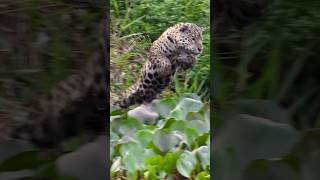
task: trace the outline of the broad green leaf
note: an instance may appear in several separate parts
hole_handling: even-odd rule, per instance
[[[149,144],[148,143],[152,141],[153,132],[150,130],[149,130],[143,129],[145,130],[141,130],[137,131],[136,135],[138,142],[143,146],[141,147],[145,147]]]
[[[201,135],[196,138],[193,142],[191,146],[192,150],[193,149],[196,147],[204,146],[205,145],[209,146],[211,145],[206,143],[209,142],[209,133],[205,133]]]
[[[197,163],[196,157],[195,157],[193,153],[189,151],[186,151],[180,155],[180,157],[177,162],[177,169],[179,173],[185,177],[190,178],[191,176],[192,171],[194,170]]]
[[[158,165],[163,161],[163,157],[160,155],[156,155],[152,156],[146,157],[145,161],[147,165],[149,165],[153,166]]]
[[[210,180],[210,174],[207,173],[209,172],[203,171],[199,173],[198,173],[196,177],[196,180]]]
[[[210,126],[207,125],[205,121],[199,120],[192,120],[192,122],[191,120],[189,124],[188,122],[188,127],[191,128],[192,128],[196,129],[199,134],[206,133],[210,131]]]
[[[148,180],[157,180],[158,178],[156,174],[156,170],[155,166],[148,166],[147,170],[144,174],[144,178],[146,178]]]
[[[204,119],[202,114],[201,114],[198,112],[188,112],[186,117],[185,120],[189,121],[196,120],[200,120]]]
[[[127,119],[121,121],[118,127],[119,127],[119,132],[123,135],[132,134],[137,130],[142,128],[144,126],[139,121],[133,118],[128,117]]]
[[[201,101],[189,98],[184,98],[180,100],[180,101],[177,105],[172,111],[169,116],[170,117],[177,119],[182,120],[186,119],[186,115],[187,116],[189,112],[197,112],[202,108],[203,104]]]
[[[192,144],[192,143],[198,136],[199,138],[199,134],[195,129],[189,128],[187,128],[183,134],[182,136],[184,137],[183,139],[187,144],[190,149]]]
[[[135,154],[127,154],[127,155],[123,157],[122,162],[122,163],[126,169],[130,172],[134,172],[138,170],[143,170],[145,168],[144,159],[143,155]]]
[[[179,150],[178,152],[168,153],[163,157],[163,160],[161,165],[161,169],[165,171],[165,172],[169,174],[172,173],[176,166],[176,163],[179,158],[179,157],[181,153]]]
[[[119,135],[118,135],[115,133],[111,131],[110,134],[111,134],[110,139],[112,141],[116,141],[120,139]]]
[[[169,129],[172,131],[177,131],[175,130],[182,132],[184,132],[188,125],[188,122],[186,121],[176,120],[170,125]]]
[[[213,161],[216,162],[215,169],[216,178],[224,180],[239,178],[245,166],[252,160],[259,159],[267,159],[280,157],[285,155],[299,139],[299,134],[295,129],[287,124],[274,122],[263,118],[247,115],[236,115],[224,116],[225,124],[215,136],[215,139]],[[226,173],[230,171],[234,173]]]
[[[128,155],[132,153],[136,153],[134,154],[139,153],[136,155],[138,155],[142,154],[144,150],[138,143],[134,142],[127,142],[129,143],[122,144],[120,148],[120,150],[121,156],[126,157],[124,156]]]
[[[201,165],[204,170],[207,170],[207,167],[211,166],[210,165],[210,150],[208,146],[203,146],[199,147],[199,148],[195,150],[195,152],[197,155],[197,156],[199,159]]]
[[[117,107],[113,106],[111,106],[110,111],[110,116],[115,116],[124,114],[124,111],[121,109]]]
[[[173,118],[169,118],[171,119],[167,119],[163,124],[163,125],[160,126],[162,130],[163,129],[167,129],[171,127],[173,123],[174,124],[177,120]]]
[[[174,108],[176,104],[177,100],[173,98],[168,98],[170,99],[156,100],[154,103],[154,105],[156,109],[160,115],[160,116],[164,117],[168,117],[170,113]]]
[[[154,145],[156,145],[162,152],[166,152],[172,150],[179,142],[179,140],[177,136],[171,131],[167,129],[157,129],[153,136],[153,141]]]

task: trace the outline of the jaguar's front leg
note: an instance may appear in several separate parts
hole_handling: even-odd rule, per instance
[[[187,57],[183,58],[178,57],[177,60],[178,67],[179,67],[184,70],[190,69],[196,61],[196,57],[193,55],[188,54]]]

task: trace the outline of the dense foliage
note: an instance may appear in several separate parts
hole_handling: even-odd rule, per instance
[[[116,179],[124,177],[131,179],[168,179],[172,178],[177,179],[184,177],[201,180],[210,179],[210,142],[209,138],[210,124],[210,116],[208,104],[203,104],[198,96],[191,94],[186,94],[180,98],[169,98],[155,101],[153,104],[157,113],[159,113],[160,117],[156,124],[151,124],[150,122],[142,123],[144,121],[129,116],[121,110],[115,109],[111,111],[111,124],[110,131],[111,135],[110,139],[112,164],[111,169],[112,178]]]
[[[214,177],[221,180],[238,179],[250,180],[255,179],[310,179],[315,180],[319,178],[319,173],[315,162],[319,161],[319,133],[320,114],[319,57],[318,46],[320,42],[319,35],[319,2],[311,0],[306,1],[292,0],[274,0],[267,4],[264,15],[239,28],[225,29],[225,36],[215,38],[215,46],[213,75],[213,101],[215,105],[212,110],[214,114],[212,123],[215,128],[215,132],[213,149]],[[242,9],[248,3],[250,8],[250,1],[239,0],[234,3],[227,4],[223,7],[236,14],[243,12],[243,19],[250,15],[251,9]],[[244,5],[235,10],[231,8],[238,3]],[[221,43],[225,44],[221,49]]]
[[[140,70],[147,57],[148,49],[153,41],[157,39],[166,28],[181,22],[191,22],[207,29],[204,34],[204,50],[197,62],[187,73],[183,72],[177,74],[173,80],[176,92],[165,91],[161,96],[160,100],[155,101],[152,105],[155,109],[155,113],[161,117],[148,121],[131,116],[125,111],[116,109],[111,111],[111,127],[110,131],[111,145],[111,174],[113,179],[181,179],[185,178],[194,179],[211,179],[209,174],[210,168],[210,136],[209,107],[207,101],[209,100],[210,46],[209,19],[209,1],[191,0],[159,0],[155,1],[147,0],[138,1],[118,0],[112,0],[110,8],[111,30],[111,55],[110,81],[111,99],[118,97],[120,93],[134,83],[139,77]],[[191,95],[185,93],[196,93]],[[150,112],[140,112],[144,114]]]
[[[110,74],[111,78],[110,86],[112,96],[117,96],[122,91],[133,83],[138,77],[142,65],[145,61],[148,48],[152,42],[158,38],[165,29],[179,22],[191,22],[207,29],[204,35],[204,51],[196,64],[187,74],[181,83],[177,75],[176,84],[177,93],[181,94],[186,92],[190,93],[195,92],[205,99],[209,100],[209,93],[210,53],[209,10],[209,1],[191,0],[179,0],[153,1],[147,0],[139,1],[117,0],[112,0],[110,5],[111,35],[111,56],[111,72]]]
[[[94,52],[99,52],[99,43],[102,37],[98,32],[102,30],[99,25],[101,24],[105,15],[105,2],[84,0],[80,1],[50,0],[25,0],[21,1],[1,0],[0,5],[0,142],[0,179],[78,179],[71,175],[66,175],[64,172],[66,165],[61,172],[59,162],[78,150],[89,141],[80,135],[62,142],[61,149],[55,148],[46,151],[27,142],[15,140],[9,141],[2,141],[7,134],[6,130],[11,124],[25,123],[25,119],[32,108],[30,101],[41,95],[46,93],[71,74],[78,70]],[[75,128],[77,125],[77,119],[73,119]],[[87,168],[85,172],[92,172],[92,169]],[[82,158],[75,158],[76,161],[80,162]],[[82,171],[77,170],[75,174],[79,174]],[[92,179],[97,179],[93,175]],[[83,162],[78,164],[87,164]]]

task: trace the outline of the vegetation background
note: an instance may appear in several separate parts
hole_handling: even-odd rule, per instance
[[[110,83],[111,95],[116,96],[125,89],[132,85],[139,75],[141,67],[144,63],[146,59],[146,53],[152,42],[158,38],[165,29],[180,22],[191,22],[208,29],[204,34],[204,51],[195,66],[187,74],[185,84],[176,84],[178,93],[179,94],[187,92],[195,92],[208,100],[209,94],[210,50],[210,34],[209,32],[210,22],[209,18],[210,14],[209,1],[180,0],[176,1],[166,0],[153,1],[149,0],[138,1],[112,0],[110,4],[110,16],[111,46],[110,65],[111,63]]]
[[[146,125],[127,116],[127,112],[114,109],[111,113],[113,124],[110,135],[111,143],[115,151],[110,153],[112,166],[111,175],[120,178],[141,176],[153,179],[170,175],[181,179],[189,176],[196,179],[209,179],[208,171],[212,170],[211,177],[224,180],[249,179],[287,179],[318,180],[320,176],[318,169],[318,163],[320,159],[320,127],[319,61],[320,25],[319,2],[312,0],[214,0],[212,8],[212,35],[214,51],[211,63],[212,75],[208,74],[210,66],[209,46],[209,31],[205,36],[206,49],[195,67],[187,72],[186,78],[182,81],[176,80],[177,94],[167,91],[161,100],[155,103],[156,110],[161,114],[162,124]],[[2,0],[0,4],[0,116],[1,124],[14,117],[18,119],[25,116],[23,106],[33,95],[43,93],[71,74],[98,46],[97,27],[105,12],[105,1],[28,0],[22,1]],[[111,22],[111,95],[115,96],[133,82],[143,62],[148,45],[167,27],[179,21],[191,21],[203,26],[209,26],[209,2],[196,0],[160,1],[122,1],[110,0]],[[57,169],[56,162],[67,157],[60,154],[46,152],[28,144],[12,142],[0,145],[0,179],[38,178],[47,179],[77,179],[68,174],[62,174],[61,169]],[[91,148],[84,148],[85,154],[78,153],[82,144],[81,138],[77,137],[64,143],[66,152],[74,153],[70,159],[75,163],[66,165],[77,177],[97,179],[101,178],[99,168],[92,165],[105,160],[105,145],[93,143],[89,146],[102,147],[103,152],[90,151]],[[211,120],[213,137],[209,140],[207,99],[211,100]],[[140,155],[147,153],[153,158],[144,159],[127,156],[128,152]],[[124,133],[133,128],[140,134],[130,134],[136,143],[128,143],[131,137]],[[208,168],[208,148],[211,143],[212,154],[210,168]],[[141,150],[141,145],[156,149],[153,153]],[[157,143],[157,138],[168,140],[169,144]],[[106,167],[103,161],[102,175],[106,174]],[[123,164],[121,158],[126,158],[130,164]],[[209,81],[212,86],[209,98],[208,93]],[[193,91],[199,95],[185,94]],[[192,121],[195,117],[201,121]]]
[[[282,179],[299,180],[317,180],[320,176],[317,165],[320,159],[320,76],[319,71],[320,63],[319,58],[320,30],[319,12],[320,2],[311,0],[302,1],[296,0],[274,0],[270,1],[260,0],[255,1],[239,0],[234,1],[224,0],[213,0],[212,16],[214,56],[212,71],[212,112],[211,117],[214,129],[211,170],[214,178],[221,180],[230,180],[241,179],[245,180],[258,179],[267,179],[278,180]]]
[[[88,126],[81,123],[80,119],[90,114],[94,114],[96,118],[90,119],[103,122],[106,114],[96,110],[97,103],[105,100],[105,91],[100,97],[94,96],[82,97],[75,106],[74,102],[66,102],[73,113],[68,117],[57,117],[56,121],[60,124],[71,122],[74,128],[80,130],[74,137],[63,139],[60,145],[48,148],[35,146],[29,142],[21,141],[2,141],[11,125],[18,123],[28,123],[27,119],[32,107],[31,101],[53,89],[62,81],[82,68],[94,53],[102,54],[100,48],[100,43],[103,37],[100,31],[104,31],[102,25],[106,12],[106,1],[76,0],[25,0],[21,1],[1,0],[0,5],[0,142],[0,180],[15,179],[106,179],[106,158],[107,136],[101,139],[91,139],[82,132],[88,131]],[[85,99],[91,99],[84,104]]]
[[[209,95],[210,87],[210,18],[210,10],[209,1],[197,0],[143,0],[139,1],[121,0],[110,0],[110,47],[110,81],[111,101],[115,101],[121,93],[139,79],[141,66],[145,63],[148,49],[153,41],[157,39],[167,28],[181,22],[191,22],[207,29],[204,35],[204,50],[194,66],[186,72],[179,73],[174,79],[175,93],[167,89],[161,96],[160,100],[154,101],[152,106],[160,118],[149,118],[134,116],[125,110],[111,109],[110,116],[111,127],[110,131],[111,145],[111,179],[210,179],[209,171],[210,145]],[[146,109],[139,111],[146,115]]]

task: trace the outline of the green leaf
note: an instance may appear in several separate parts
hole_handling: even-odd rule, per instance
[[[123,157],[133,152],[136,153],[143,153],[143,148],[137,143],[132,141],[121,145],[120,150],[121,156],[123,156]]]
[[[199,173],[198,173],[196,177],[196,180],[210,180],[210,174],[207,173],[209,172],[203,171]]]
[[[167,129],[160,129],[156,130],[153,136],[153,141],[154,145],[156,145],[162,152],[166,152],[172,150],[179,142],[179,140],[177,136],[171,131]]]
[[[124,110],[118,107],[111,106],[110,111],[110,116],[116,116],[124,114]]]
[[[147,165],[156,166],[154,165],[159,165],[159,162],[160,164],[163,160],[163,157],[160,155],[156,155],[152,156],[146,157],[145,161]]]
[[[142,128],[143,126],[140,121],[137,120],[133,118],[128,117],[128,118],[118,123],[122,123],[120,124],[119,125],[119,132],[124,135],[125,135],[135,132],[137,130]]]
[[[195,157],[193,153],[189,151],[185,151],[180,157],[177,162],[177,169],[179,173],[185,177],[190,178],[193,170],[194,170],[197,163],[196,157]]]
[[[189,124],[188,122],[188,127],[191,128],[197,129],[195,130],[200,134],[206,133],[210,131],[210,126],[209,126],[204,122],[206,121],[198,120],[192,120],[192,122],[191,120]]]
[[[185,132],[185,131],[187,127],[188,123],[187,121],[177,120],[173,120],[171,124],[170,123],[170,127],[168,124],[168,129],[170,129],[172,131],[176,131]]]
[[[160,128],[162,129],[166,129],[170,128],[173,124],[177,122],[177,120],[173,118],[169,118],[171,119],[167,119]]]
[[[208,145],[207,142],[209,139],[209,133],[205,133],[201,135],[196,138],[193,142],[191,146],[192,149],[194,149],[194,148],[206,145]]]
[[[155,166],[148,166],[147,170],[144,174],[144,177],[148,180],[155,180],[159,179],[156,174],[156,170]]]
[[[154,105],[157,111],[160,115],[160,116],[164,117],[168,117],[170,113],[175,106],[177,101],[175,98],[167,98],[169,99],[157,100],[154,102]]]
[[[46,164],[52,161],[57,157],[54,156],[49,154],[45,157],[41,157],[39,152],[37,151],[26,151],[21,153],[20,153],[5,160],[0,164],[0,171],[16,171],[24,169],[33,169],[38,167],[44,164]]]
[[[161,169],[165,171],[165,172],[169,174],[172,173],[176,166],[176,163],[179,158],[179,156],[180,156],[182,152],[181,151],[177,151],[179,152],[167,153],[163,158],[163,160],[161,165],[162,167]]]
[[[146,130],[141,130],[137,131],[136,136],[138,141],[141,145],[142,147],[146,147],[152,140],[153,132],[150,130],[148,130],[144,129]]]
[[[199,135],[199,134],[196,130],[191,128],[187,128],[185,131],[185,133],[183,135],[183,139],[187,144],[190,149],[192,144],[192,143]]]
[[[122,160],[122,163],[126,169],[130,172],[134,172],[138,170],[142,170],[146,167],[145,166],[143,159],[143,156],[142,158],[140,154],[140,156],[135,154],[129,154],[125,156],[124,156]]]
[[[116,141],[120,139],[119,135],[111,131],[110,134],[111,134],[110,137],[111,142],[112,141]]]
[[[215,168],[216,174],[216,178],[223,180],[238,178],[242,173],[243,168],[252,160],[259,159],[267,159],[281,157],[288,153],[288,152],[300,137],[299,133],[292,127],[287,124],[282,123],[278,123],[259,117],[241,114],[235,114],[237,115],[223,116],[225,124],[215,136],[215,140],[213,161],[216,162]],[[231,171],[234,173],[227,173]]]
[[[183,98],[172,111],[169,116],[170,117],[177,119],[182,120],[186,119],[186,115],[187,116],[189,112],[197,112],[202,108],[203,104],[201,101],[189,98]]]
[[[130,143],[122,144],[121,148],[120,146],[120,151],[122,158],[123,156],[122,163],[127,170],[131,172],[133,172],[137,170],[141,170],[144,169],[145,165],[144,161],[145,155],[145,151],[140,145],[135,142],[128,142]]]
[[[196,153],[198,158],[199,158],[200,162],[201,165],[204,170],[208,170],[207,169],[210,165],[210,150],[208,146],[202,146],[195,150]]]

